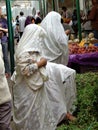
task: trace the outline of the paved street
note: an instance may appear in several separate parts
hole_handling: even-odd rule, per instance
[[[10,79],[11,78],[8,78],[8,82],[11,93],[12,95],[12,83]],[[13,120],[11,120],[11,122],[12,130],[15,130],[15,128],[13,124]]]

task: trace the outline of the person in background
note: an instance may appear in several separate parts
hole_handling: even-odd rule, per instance
[[[8,56],[8,40],[7,36],[8,30],[7,24],[7,20],[3,17],[2,13],[2,9],[0,6],[0,39],[2,47],[3,55],[4,62],[5,68],[5,72],[7,79],[10,75],[10,70]]]
[[[90,12],[86,21],[90,20],[91,22],[92,30],[94,34],[94,36],[97,40],[98,38],[98,0],[92,0],[93,7],[92,8]]]
[[[42,20],[40,12],[40,10],[38,10],[36,11],[35,20],[35,24],[40,24]]]
[[[25,23],[26,17],[25,17],[23,12],[21,10],[19,20],[19,27],[20,39],[22,35],[25,27]]]
[[[3,59],[2,47],[0,43],[0,130],[11,130],[10,124],[11,122],[11,112],[12,108],[11,99],[12,101],[11,96],[11,95],[7,81],[6,77],[5,76],[5,69]]]
[[[27,16],[25,22],[25,27],[30,24],[33,23],[35,23],[35,18],[32,16]]]
[[[81,28],[87,35],[91,32],[92,32],[91,20],[87,20],[89,21],[83,22],[81,24]],[[90,13],[90,9],[87,14],[87,18]],[[85,20],[85,17],[84,18]]]
[[[73,34],[74,33],[74,31],[71,26],[68,24],[67,23],[64,23],[64,20],[61,18],[61,22],[63,26],[66,34],[69,35],[70,33]],[[69,32],[68,34],[67,32]],[[69,30],[69,31],[68,31]]]
[[[15,19],[15,24],[14,33],[14,37],[16,40],[16,45],[18,43],[20,38],[19,27],[19,15],[17,15]]]
[[[64,5],[62,8],[62,14],[61,14],[63,18],[66,18],[66,13],[67,9]]]
[[[15,19],[17,25],[18,23],[19,25],[19,15],[17,15]]]
[[[75,8],[72,15],[72,27],[74,31],[76,36],[77,36],[78,30],[78,25],[77,14],[77,10]]]

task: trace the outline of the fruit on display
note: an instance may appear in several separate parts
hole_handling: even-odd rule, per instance
[[[70,43],[72,44],[69,44],[69,54],[81,54],[94,52],[98,52],[98,47],[93,45],[91,46],[79,46],[79,44],[74,43]]]
[[[92,32],[88,34],[88,36],[86,36],[86,35],[83,31],[82,35],[82,39],[79,43],[79,39],[77,37],[76,40],[74,34],[71,34],[70,36],[70,40],[68,42],[69,50],[69,54],[81,54],[94,52],[98,52],[98,40],[94,38],[94,33],[92,33]]]

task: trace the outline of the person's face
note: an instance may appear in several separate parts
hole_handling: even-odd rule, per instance
[[[35,20],[33,20],[30,22],[34,24],[35,22]]]

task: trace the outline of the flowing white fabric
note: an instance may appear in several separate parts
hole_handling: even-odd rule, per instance
[[[58,115],[61,116],[61,113],[58,111],[55,111],[57,105],[58,106],[60,106],[60,102],[62,104],[63,102],[63,109],[64,107],[64,103],[65,101],[66,111],[65,113],[68,112],[72,113],[73,112],[75,108],[73,105],[76,100],[76,87],[75,78],[76,74],[75,70],[71,69],[66,66],[68,62],[68,47],[67,43],[68,38],[65,33],[61,23],[61,17],[57,12],[51,11],[53,12],[48,13],[46,17],[43,20],[41,24],[41,27],[43,27],[47,33],[47,35],[49,36],[45,37],[44,43],[41,44],[41,49],[43,53],[43,56],[49,61],[54,62],[54,63],[53,65],[52,63],[47,64],[47,68],[46,69],[48,70],[49,80],[46,84],[49,95],[49,99],[51,100],[53,108],[55,115],[56,118]],[[65,95],[63,97],[65,96],[65,100],[59,100],[57,99],[60,99],[60,94],[61,93],[57,92],[60,88],[62,93],[61,95]],[[57,101],[57,104],[55,105],[54,101],[52,100],[54,97],[53,93],[56,93]],[[57,108],[59,109],[57,110],[61,109],[62,113],[63,112],[65,111],[60,107]],[[59,64],[55,64],[56,63],[58,63]],[[52,85],[53,87],[53,88],[51,87]],[[58,119],[62,120],[59,118],[58,118]],[[51,92],[51,97],[50,95]],[[58,112],[59,114],[57,114]],[[61,65],[62,64],[64,65]]]
[[[47,36],[46,35],[45,31],[40,27],[38,29],[38,25],[28,25],[25,29],[24,33],[20,41],[16,50],[16,76],[13,75],[15,82],[15,84],[13,88],[14,90],[14,121],[16,125],[17,130],[55,130],[57,124],[64,119],[67,112],[73,112],[74,106],[73,108],[73,104],[76,98],[75,77],[75,71],[65,66],[60,64],[52,63],[48,62],[46,66],[46,71],[44,72],[43,70],[39,70],[37,75],[35,75],[31,74],[31,75],[27,77],[27,76],[21,74],[21,71],[25,69],[22,68],[28,68],[30,64],[29,61],[32,61],[29,59],[35,58],[35,60],[38,60],[37,56],[33,56],[38,54],[41,58],[41,51],[43,51],[41,47],[42,42],[43,44],[43,38]],[[37,79],[35,83],[33,79],[38,77],[39,79],[43,74],[45,77],[47,73],[48,75],[48,80],[44,84],[38,80]],[[42,83],[43,84],[39,87],[38,88],[38,83]],[[39,75],[39,71],[40,73],[41,75]]]
[[[24,76],[20,73],[23,73],[19,70],[23,70],[21,68],[28,66],[28,63],[25,63],[25,66],[22,62],[26,59],[25,56],[27,55],[24,55],[24,59],[22,55],[22,60],[21,62],[21,58],[18,62],[19,63],[16,69],[16,73],[17,73],[15,80],[16,78],[16,82],[13,88],[14,102],[14,112],[13,117],[16,129],[19,130],[47,130],[45,129],[51,130],[55,130],[57,122],[54,118],[54,117],[51,106],[50,102],[48,98],[46,88],[45,88],[42,80],[41,77],[40,73],[37,72],[33,74],[30,76]],[[31,56],[30,54],[29,59],[33,58],[32,54]]]
[[[22,55],[22,53],[30,51],[29,52],[31,51],[40,52],[39,48],[39,44],[46,35],[46,33],[42,27],[41,29],[40,25],[38,29],[38,26],[35,24],[31,24],[29,25],[25,28],[25,29],[23,34],[18,44],[17,50],[15,56],[16,54],[19,58],[20,55]]]
[[[31,73],[31,69],[29,68],[35,63],[31,61],[37,61],[41,59],[39,58],[42,58],[40,51],[37,47],[36,44],[39,45],[42,40],[45,33],[43,29],[37,25],[31,24],[33,25],[28,25],[25,29],[25,30],[21,39],[16,50],[16,55],[15,53],[16,59],[16,69],[15,86],[14,84],[13,89],[14,101],[13,99],[14,107],[13,111],[14,109],[13,117],[16,129],[17,130],[56,130],[57,120],[55,120],[51,106],[50,100],[49,100],[46,89],[44,85],[44,81],[43,77],[47,76],[46,72],[44,67],[35,71]],[[29,73],[30,75],[27,74]]]
[[[40,27],[43,27],[47,33],[48,37],[46,37],[43,44],[42,43],[43,54],[46,58],[47,59],[49,60],[47,61],[53,61],[57,63],[61,63],[65,65],[67,65],[68,61],[68,36],[65,34],[64,29],[61,23],[61,15],[59,13],[52,11],[53,12],[49,12],[43,20],[40,25],[42,26]]]
[[[58,123],[64,119],[67,112],[73,113],[74,109],[75,111],[75,107],[74,103],[76,100],[76,90],[75,75],[75,73],[76,75],[75,70],[68,68],[68,67],[61,64],[51,63],[53,62],[48,62],[46,68],[49,78],[50,79],[46,82],[45,83],[46,89],[48,93],[49,99],[50,99],[53,112],[55,118],[58,122]]]

